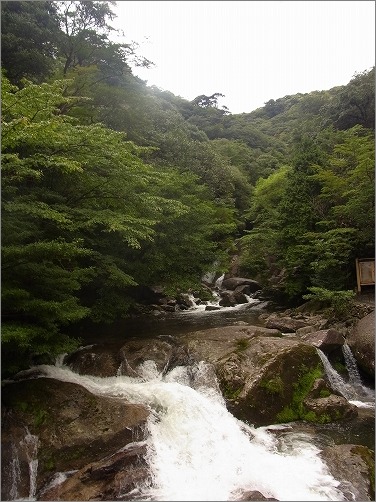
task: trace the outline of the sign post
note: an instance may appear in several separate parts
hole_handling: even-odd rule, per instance
[[[367,258],[357,258],[356,261],[357,290],[357,291],[361,293],[361,287],[368,285],[375,285],[375,259]]]

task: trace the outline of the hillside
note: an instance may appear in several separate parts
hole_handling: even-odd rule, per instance
[[[110,42],[111,2],[1,2],[2,26],[2,262],[3,350],[11,370],[38,357],[50,357],[72,348],[78,342],[69,337],[70,328],[86,318],[99,322],[112,322],[135,311],[138,287],[160,287],[173,296],[190,288],[201,289],[201,276],[215,266],[219,272],[227,271],[233,252],[239,252],[241,272],[260,281],[266,293],[286,302],[298,302],[315,287],[322,292],[351,291],[355,286],[354,257],[374,257],[374,69],[356,75],[348,84],[325,91],[281,97],[252,112],[233,115],[218,106],[218,94],[198,96],[191,102],[148,85],[132,74],[132,61],[148,66],[149,62],[139,57],[130,45]]]

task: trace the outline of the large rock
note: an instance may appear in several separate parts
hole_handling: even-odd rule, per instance
[[[104,377],[116,376],[121,363],[121,359],[117,349],[111,350],[110,344],[97,344],[84,347],[67,356],[64,361],[64,364],[71,368],[75,372],[81,375],[90,375]]]
[[[42,490],[38,495],[38,500],[65,500],[69,501],[78,500],[82,501],[95,500],[132,500],[138,497],[130,495],[130,491],[136,496],[138,486],[142,483],[151,482],[150,473],[145,460],[146,452],[146,445],[141,443],[132,443],[127,448],[119,450],[118,452],[97,462],[92,463],[79,470],[60,483],[53,483]]]
[[[326,462],[331,473],[341,483],[339,487],[346,497],[345,500],[367,501],[371,501],[375,500],[374,483],[374,452],[365,447],[366,446],[347,444],[342,445],[328,446],[322,450],[321,455]]]
[[[332,394],[326,397],[306,398],[303,403],[308,412],[314,413],[315,417],[325,417],[325,420],[322,419],[321,421],[329,422],[356,417],[358,412],[356,406],[349,403],[344,397]]]
[[[266,321],[265,326],[272,329],[278,329],[282,332],[287,333],[292,333],[297,331],[298,329],[309,326],[309,322],[301,319],[296,319],[288,316],[270,315]]]
[[[177,342],[173,337],[167,336],[163,339],[155,339],[157,338],[130,340],[125,343],[120,350],[120,356],[122,361],[120,369],[121,374],[133,377],[146,376],[153,374],[165,373],[177,366],[190,364],[192,360],[190,355],[182,344]]]
[[[323,351],[324,353],[329,354],[335,350],[339,349],[344,345],[345,339],[341,333],[335,329],[328,329],[324,330],[321,330],[310,333],[303,336],[302,340],[313,345],[317,348]]]
[[[229,277],[231,278],[224,279],[222,283],[222,289],[234,290],[240,286],[248,285],[249,289],[249,293],[253,293],[261,289],[261,288],[260,284],[256,281],[251,279],[238,277]]]
[[[370,377],[374,379],[375,373],[375,310],[358,321],[349,335],[346,340],[351,349],[359,367]]]
[[[315,347],[297,339],[276,336],[278,331],[274,329],[273,336],[261,336],[271,330],[266,328],[250,326],[230,326],[223,328],[215,328],[186,334],[183,338],[191,353],[196,359],[208,361],[214,365],[222,392],[227,400],[228,408],[236,417],[249,422],[257,426],[303,419],[321,422],[330,421],[334,416],[338,419],[347,417],[354,411],[353,406],[342,400],[335,405],[333,400],[322,401],[314,409],[306,407],[303,400],[309,397],[317,379],[324,375],[322,363]],[[330,390],[326,389],[326,398],[330,394]]]
[[[43,485],[53,473],[60,471],[68,471],[82,468],[90,462],[94,462],[114,453],[122,446],[144,437],[144,427],[150,412],[142,405],[132,404],[119,400],[94,395],[79,385],[55,380],[50,378],[39,378],[5,385],[2,390],[2,500],[9,499],[12,489],[14,471],[11,466],[16,455],[19,459],[22,483],[18,489],[18,497],[28,497],[30,488],[28,471],[30,448],[36,446],[38,462],[37,488]],[[30,436],[36,439],[38,444],[34,445],[30,443]]]

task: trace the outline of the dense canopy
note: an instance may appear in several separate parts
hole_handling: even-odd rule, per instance
[[[251,113],[234,115],[216,105],[220,91],[210,96],[200,95],[191,102],[148,85],[132,74],[132,64],[151,64],[136,53],[132,45],[113,43],[109,37],[113,15],[110,2],[83,1],[69,2],[19,2],[1,2],[2,42],[2,275],[3,353],[6,357],[5,371],[13,371],[40,357],[53,357],[76,346],[78,341],[70,335],[70,328],[86,318],[98,322],[110,322],[126,316],[136,308],[135,286],[161,286],[172,295],[200,287],[201,277],[215,264],[220,273],[228,269],[232,253],[239,252],[242,273],[261,282],[264,291],[284,302],[300,302],[309,291],[339,291],[355,289],[355,257],[374,257],[374,69],[355,75],[347,85],[324,91],[282,97]]]

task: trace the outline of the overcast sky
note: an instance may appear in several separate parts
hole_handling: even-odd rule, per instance
[[[218,104],[228,106],[231,113],[249,112],[264,105],[268,100],[281,98],[287,95],[329,89],[335,86],[347,84],[355,73],[370,69],[375,63],[375,1],[369,1],[157,1],[127,1],[118,1],[114,10],[118,17],[111,23],[125,31],[125,42],[136,41],[139,45],[137,53],[156,63],[153,69],[134,69],[134,73],[147,82],[189,100],[201,94],[210,95],[216,92],[224,94]]]

